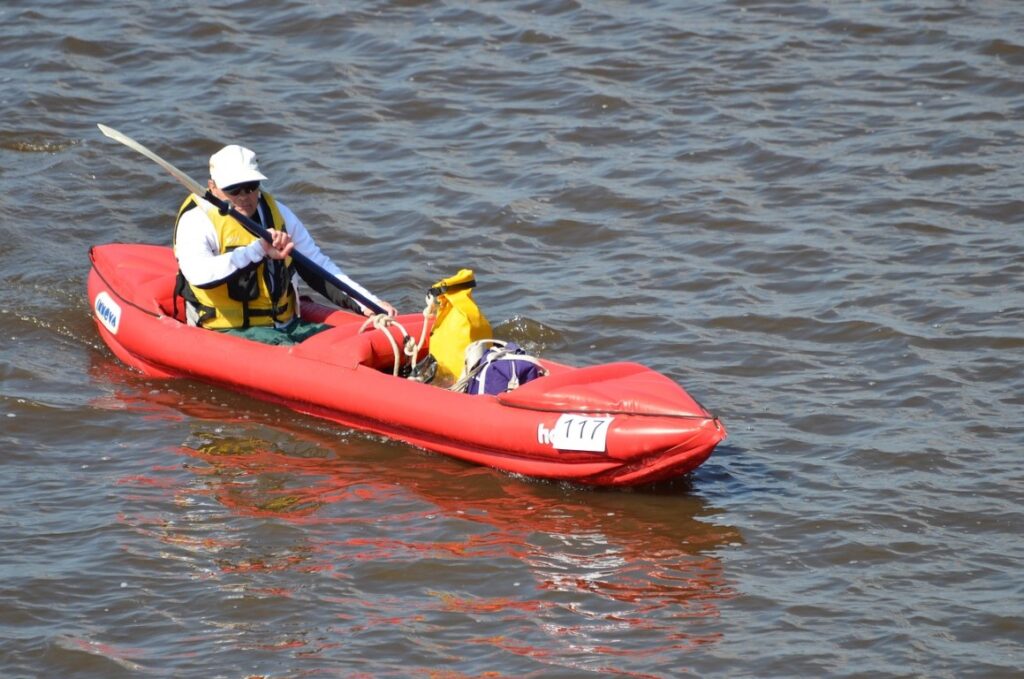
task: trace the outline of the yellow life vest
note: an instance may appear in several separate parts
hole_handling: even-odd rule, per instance
[[[265,326],[291,321],[297,308],[297,301],[291,280],[294,268],[289,256],[284,260],[265,259],[255,265],[239,271],[228,278],[206,287],[199,287],[187,282],[179,273],[178,292],[199,311],[199,326],[213,329],[246,328],[252,326]],[[245,229],[238,220],[212,206],[205,214],[213,223],[221,254],[249,245],[258,238]],[[284,220],[271,196],[263,192],[260,201],[264,216],[271,222],[263,225],[268,229],[284,230]],[[191,194],[179,209],[174,236],[176,242],[177,225],[184,213],[191,209],[201,209]]]
[[[436,382],[454,381],[463,370],[465,349],[472,341],[492,338],[492,328],[472,298],[472,289],[476,284],[473,271],[469,269],[462,269],[455,275],[440,281],[433,286],[428,293],[436,300],[437,310],[429,344],[431,354],[437,362]]]

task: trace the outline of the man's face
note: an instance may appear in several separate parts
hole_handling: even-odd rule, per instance
[[[230,203],[233,208],[247,217],[251,217],[255,215],[260,195],[259,182],[250,182],[227,187],[223,189],[216,186],[211,179],[207,185],[213,195]]]

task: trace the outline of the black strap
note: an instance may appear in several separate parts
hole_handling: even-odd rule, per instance
[[[191,288],[187,280],[179,269],[177,275],[173,295],[173,310],[176,317],[177,315],[177,300],[179,297],[186,303],[191,304],[198,313],[196,321],[198,326],[202,327],[207,322],[215,318],[217,312],[214,307],[201,304]]]
[[[429,288],[428,290],[428,294],[434,297],[438,297],[449,292],[457,292],[466,289],[470,289],[476,287],[477,284],[475,279],[466,282],[452,285],[441,285]]]

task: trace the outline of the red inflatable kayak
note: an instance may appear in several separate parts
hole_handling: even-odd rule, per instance
[[[469,395],[393,376],[394,350],[385,332],[391,332],[400,348],[403,340],[399,328],[362,330],[364,317],[304,302],[302,315],[335,327],[291,347],[270,346],[187,325],[175,315],[172,294],[177,266],[170,248],[135,244],[111,244],[92,248],[88,293],[100,336],[120,360],[150,376],[201,380],[351,427],[376,433],[466,461],[521,475],[598,486],[629,486],[667,479],[689,472],[704,462],[727,433],[719,421],[672,380],[639,364],[624,362],[577,368],[542,359],[549,374],[498,396]],[[419,337],[424,319],[420,313],[397,318],[411,336]]]

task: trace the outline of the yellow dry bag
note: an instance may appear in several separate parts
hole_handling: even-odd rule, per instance
[[[491,326],[472,298],[472,289],[476,284],[473,271],[469,269],[462,269],[455,275],[440,281],[427,292],[436,305],[436,316],[429,343],[430,353],[436,361],[438,367],[435,382],[448,383],[457,379],[464,367],[464,353],[467,346],[473,341],[492,338]]]

